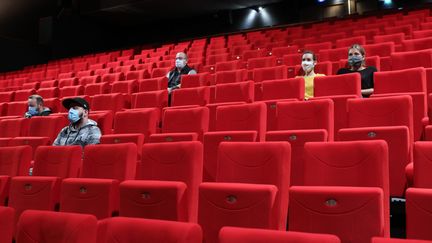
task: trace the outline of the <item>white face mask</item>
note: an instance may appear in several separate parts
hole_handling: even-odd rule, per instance
[[[306,72],[311,71],[314,67],[315,66],[313,61],[302,61],[302,65],[301,65],[304,71]]]
[[[184,68],[186,64],[186,61],[184,60],[176,59],[175,64],[176,67],[180,69]]]

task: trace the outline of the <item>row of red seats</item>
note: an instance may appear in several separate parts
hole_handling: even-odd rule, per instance
[[[316,233],[328,233],[337,235],[342,241],[366,242],[373,236],[389,236],[389,179],[387,143],[380,141],[355,141],[351,142],[318,142],[306,143],[303,167],[304,182],[289,189],[290,146],[285,142],[252,143],[248,142],[222,143],[219,147],[216,183],[200,183],[203,159],[203,148],[199,142],[160,143],[144,145],[141,159],[136,167],[137,150],[135,144],[99,145],[86,147],[81,169],[81,147],[41,147],[36,151],[34,176],[15,176],[9,180],[4,175],[2,185],[10,185],[8,205],[16,210],[15,222],[25,209],[54,210],[59,201],[61,211],[93,214],[99,219],[110,217],[118,209],[120,216],[151,218],[199,223],[203,229],[205,242],[216,242],[220,229],[225,225],[284,230],[288,206],[289,230]],[[425,223],[432,217],[423,210],[429,209],[430,189],[407,189],[407,226],[408,238],[432,239]],[[16,170],[29,163],[31,151],[30,147],[1,148],[4,160],[13,158],[7,170]],[[334,218],[330,227],[326,214],[331,214]],[[429,151],[432,145],[423,143]],[[291,199],[288,204],[288,191]],[[350,162],[345,161],[350,156]]]
[[[18,224],[17,243],[34,242],[34,239],[41,239],[49,237],[58,242],[63,241],[66,237],[76,243],[108,242],[115,241],[135,243],[142,242],[142,238],[146,238],[146,242],[153,243],[159,242],[172,243],[177,242],[202,243],[202,230],[197,224],[154,220],[117,217],[97,222],[95,218],[89,215],[29,210],[22,215]],[[295,232],[291,231],[287,232],[270,230],[256,229],[233,227],[223,227],[220,232],[219,237],[219,242],[224,243],[247,242],[247,243],[270,242],[280,243],[284,242],[315,243],[339,243],[341,239],[332,235]],[[371,239],[371,243],[426,243],[431,241],[395,239],[375,237]],[[8,227],[2,235],[5,243],[11,242],[12,236],[11,230]],[[8,208],[0,208],[0,215],[7,219],[11,214],[12,209]],[[54,231],[58,232],[55,238],[48,233]],[[165,234],[158,234],[163,231]]]
[[[206,242],[215,242],[220,228],[226,225],[266,228],[284,230],[287,216],[290,154],[290,146],[284,142],[250,143],[222,143],[219,147],[217,183],[201,183],[203,150],[201,144],[197,142],[149,144],[143,146],[141,161],[136,165],[136,146],[132,144],[104,145],[90,146],[85,148],[80,178],[61,178],[76,177],[81,154],[80,147],[41,147],[36,151],[35,165],[32,177],[11,177],[8,205],[16,210],[16,221],[21,213],[26,209],[53,210],[59,201],[60,211],[69,212],[90,213],[101,219],[109,217],[118,209],[120,216],[152,218],[200,223],[203,228]],[[389,232],[388,196],[387,145],[381,141],[365,141],[363,142],[317,143],[306,144],[306,149],[311,155],[307,160],[311,166],[305,166],[305,186],[333,186],[337,185],[350,186],[370,186],[378,188],[350,188],[349,192],[343,188],[319,187],[311,194],[314,187],[306,187],[297,191],[293,186],[290,191],[291,203],[289,227],[296,231],[309,231],[301,222],[302,209],[295,204],[305,192],[309,194],[308,204],[330,193],[340,202],[345,202],[346,198],[361,198],[364,194],[375,198],[371,204],[373,215],[382,217],[371,216],[377,224],[370,227],[362,224],[358,240],[378,236],[388,236]],[[347,155],[357,150],[363,148],[355,160],[367,167],[368,179],[361,182],[350,179],[341,179],[339,170],[338,161],[329,160],[327,153],[338,154],[341,147]],[[334,233],[341,238],[352,237],[348,228],[336,227],[327,233]],[[322,159],[336,164],[330,168],[320,166]],[[324,172],[328,175],[335,175],[325,179],[311,175]],[[350,173],[361,175],[363,171],[353,168]],[[347,206],[357,208],[349,199]],[[12,148],[2,150],[12,153]],[[376,176],[371,176],[371,171],[376,171]],[[59,164],[59,154],[63,159]],[[293,200],[299,192],[299,198]]]

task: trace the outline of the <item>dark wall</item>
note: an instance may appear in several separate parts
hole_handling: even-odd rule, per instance
[[[136,15],[134,19],[126,15],[115,15],[108,13],[91,13],[85,12],[77,6],[78,0],[62,0],[63,4],[69,2],[69,6],[58,9],[49,17],[36,22],[16,23],[18,29],[14,32],[11,26],[0,28],[0,48],[3,54],[0,58],[0,71],[22,68],[26,65],[46,62],[49,59],[68,57],[97,52],[137,46],[152,47],[159,44],[174,42],[196,38],[251,29],[313,21],[318,21],[328,18],[335,18],[342,17],[348,14],[348,8],[346,1],[334,0],[328,0],[324,3],[318,5],[316,0],[285,1],[265,6],[265,12],[258,12],[252,9],[226,10],[221,10],[212,14],[189,16],[174,19],[164,18],[149,22]],[[350,0],[353,4],[352,11],[361,14],[371,11],[376,11],[385,7],[377,0]],[[432,2],[432,0],[394,0],[395,8],[400,7],[408,8],[423,2]],[[1,38],[2,31],[13,38]],[[93,1],[85,1],[89,4]]]

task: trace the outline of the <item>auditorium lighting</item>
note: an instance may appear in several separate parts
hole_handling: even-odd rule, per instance
[[[243,23],[243,29],[247,29],[252,27],[254,21],[256,16],[257,16],[258,12],[254,9],[250,9],[249,13],[246,18],[244,22]]]
[[[324,0],[316,0],[319,2],[317,3],[322,3],[326,1]]]
[[[273,21],[270,15],[266,10],[267,9],[262,8],[261,12],[260,10],[260,14],[263,24],[266,26],[271,26],[273,23]]]
[[[391,5],[392,4],[392,0],[384,0],[384,4],[387,5]]]

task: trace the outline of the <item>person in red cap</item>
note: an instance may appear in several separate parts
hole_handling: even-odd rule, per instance
[[[96,144],[100,143],[101,132],[97,125],[97,123],[88,117],[90,108],[88,102],[84,99],[77,97],[75,98],[65,99],[62,103],[65,108],[69,110],[68,113],[68,120],[70,121],[70,125],[62,129],[55,140],[53,144],[54,146],[75,145],[80,145],[83,147],[90,144]]]

